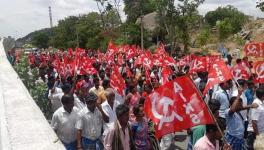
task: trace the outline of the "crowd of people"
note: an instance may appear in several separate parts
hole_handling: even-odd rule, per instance
[[[63,54],[53,53],[35,53],[29,54],[29,63],[31,67],[38,67],[40,78],[47,84],[48,90],[48,98],[52,105],[52,111],[54,112],[51,123],[52,127],[67,150],[158,150],[171,149],[175,143],[175,140],[181,140],[176,138],[174,133],[169,134],[160,139],[155,138],[155,125],[150,119],[145,116],[144,109],[144,104],[146,97],[165,82],[163,70],[164,65],[153,65],[147,69],[146,66],[135,63],[140,56],[135,56],[128,59],[125,55],[114,54],[111,63],[106,59],[104,62],[98,52],[94,51],[85,50],[81,57],[87,56],[90,58],[92,69],[83,73],[73,68],[72,72],[68,74],[63,71],[59,71],[60,67],[54,62],[58,59],[63,62],[65,58]],[[252,150],[260,147],[264,148],[258,141],[263,139],[264,131],[264,83],[255,83],[252,77],[246,79],[242,78],[225,81],[211,88],[203,97],[211,111],[217,123],[195,126],[187,130],[189,142],[186,149],[203,150],[217,150],[224,149],[241,150],[245,149]],[[169,66],[169,72],[166,80],[170,81],[180,76],[186,75],[190,77],[201,92],[203,92],[206,85],[208,72],[190,71],[192,69],[189,65],[177,66],[177,60],[174,59],[176,63]],[[113,85],[111,78],[114,66],[117,66],[120,80],[124,80],[125,86],[120,93]],[[230,68],[235,64],[248,65],[247,59],[239,59],[234,62],[229,54],[226,63]],[[64,54],[73,57],[72,51]],[[77,58],[77,53],[73,55]]]

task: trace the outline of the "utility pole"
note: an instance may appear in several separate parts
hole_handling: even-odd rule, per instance
[[[50,28],[53,28],[52,15],[51,6],[49,6],[49,12],[50,24]]]
[[[141,13],[141,49],[144,50],[144,40],[143,42],[144,38],[144,34],[143,31],[144,33],[143,24],[143,15],[142,8],[143,10],[142,5],[140,7],[141,11],[140,9]],[[142,3],[142,1],[143,0],[141,0],[141,5]]]

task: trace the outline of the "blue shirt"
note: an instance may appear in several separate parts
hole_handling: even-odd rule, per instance
[[[229,98],[226,92],[227,91],[222,90],[224,89],[219,89],[217,92],[216,90],[215,99],[219,100],[220,104],[219,115],[219,117],[224,118],[226,118],[225,114],[225,110],[229,108]]]
[[[244,125],[244,121],[238,113],[236,113],[236,112],[230,115],[228,112],[229,112],[230,108],[225,111],[226,121],[226,129],[227,133],[237,138],[242,139],[244,138],[244,129],[245,131]]]
[[[253,90],[248,88],[247,90],[246,88],[245,95],[247,99],[247,103],[248,105],[252,104],[252,103],[254,99],[254,94]]]

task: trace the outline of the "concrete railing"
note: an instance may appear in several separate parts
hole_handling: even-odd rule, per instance
[[[52,129],[39,108],[34,101],[30,95],[28,91],[13,68],[8,61],[4,50],[3,43],[3,39],[1,39],[0,44],[0,150],[63,150],[65,149]]]

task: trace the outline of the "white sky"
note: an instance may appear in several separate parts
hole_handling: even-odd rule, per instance
[[[49,27],[49,18],[48,7],[51,6],[53,15],[53,24],[57,25],[57,21],[71,15],[75,15],[87,13],[93,11],[98,11],[97,6],[94,0],[0,0],[0,37],[5,36],[11,36],[17,38],[22,37],[36,30]],[[199,8],[200,13],[204,15],[207,12],[215,9],[220,6],[232,5],[236,7],[241,11],[248,15],[259,17],[264,17],[264,12],[262,12],[258,9],[255,8],[256,0],[205,0],[204,4],[202,4]],[[126,18],[123,12],[122,13],[122,18]]]

